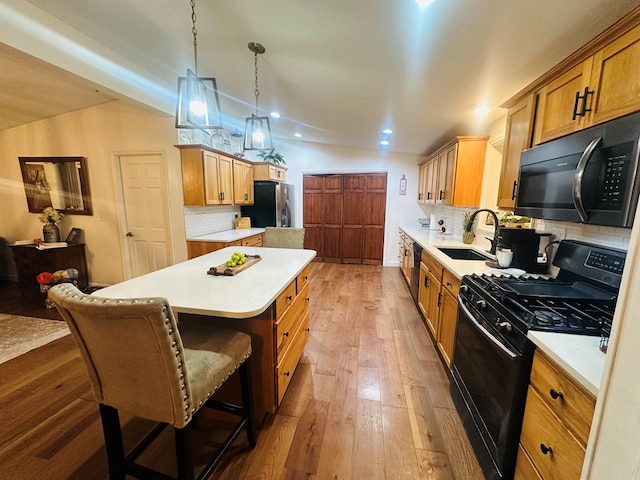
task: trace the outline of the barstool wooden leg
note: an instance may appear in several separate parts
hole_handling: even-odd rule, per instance
[[[251,448],[254,448],[256,444],[256,437],[255,424],[253,416],[253,400],[251,380],[250,359],[247,359],[239,368],[240,372],[241,386],[243,407],[247,419],[246,428],[248,440]]]
[[[179,480],[194,480],[193,443],[193,426],[191,422],[182,429],[174,429],[175,444],[176,448],[177,471]]]
[[[103,404],[99,404],[100,413],[103,427],[103,432],[108,463],[109,475],[109,480],[125,480],[125,456],[119,417],[117,409]]]

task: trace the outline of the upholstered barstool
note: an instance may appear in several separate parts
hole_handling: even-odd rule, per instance
[[[265,227],[263,243],[263,247],[289,248],[294,249],[304,249],[304,240],[305,228],[279,227]]]
[[[167,300],[162,298],[114,299],[96,297],[84,294],[71,284],[60,284],[51,288],[48,294],[69,326],[86,366],[93,392],[99,404],[111,480],[124,480],[126,474],[141,479],[166,479],[173,478],[135,462],[137,458],[169,424],[174,428],[178,480],[195,478],[193,455],[193,417],[203,405],[209,406],[240,416],[239,422],[197,478],[203,479],[209,476],[228,447],[242,430],[246,430],[250,446],[255,446],[255,436],[251,408],[251,383],[248,359],[251,353],[251,338],[244,333],[212,327],[205,324],[177,323]],[[124,451],[118,411],[159,423],[145,438],[128,453]],[[243,406],[214,401],[211,396],[239,368]]]

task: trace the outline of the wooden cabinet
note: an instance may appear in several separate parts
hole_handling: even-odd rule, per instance
[[[420,274],[420,284],[418,296],[418,306],[425,317],[426,324],[446,365],[450,368],[453,355],[457,322],[457,314],[458,306],[457,297],[460,286],[460,280],[452,273],[424,250],[421,257]]]
[[[595,398],[575,382],[559,367],[539,351],[536,351],[531,372],[531,382],[528,391],[516,468],[516,478],[567,479],[576,479],[580,478],[588,436],[595,407]],[[532,469],[538,476],[532,474]],[[520,471],[522,476],[517,476]]]
[[[427,191],[428,164],[428,158],[425,158],[419,165],[418,191],[418,197],[417,199],[419,203],[426,203]]]
[[[78,270],[77,287],[82,290],[88,286],[88,272],[84,244],[73,244],[66,247],[56,248],[51,248],[40,250],[33,245],[10,245],[17,271],[19,286],[22,294],[29,295],[40,295],[40,287],[36,279],[37,275],[43,272],[53,273],[59,270],[64,270],[71,268]]]
[[[179,145],[181,156],[184,206],[229,205],[233,204],[233,159],[201,145]]]
[[[216,251],[229,246],[238,246],[261,247],[263,246],[263,234],[261,233],[230,242],[195,241],[187,241],[188,260],[208,253]]]
[[[484,169],[488,136],[459,136],[430,155],[427,161],[421,165],[424,169],[423,203],[459,206],[476,206],[480,203],[481,183]]]
[[[233,161],[233,181],[234,203],[236,205],[254,205],[254,192],[253,183],[254,179],[253,172],[253,165],[246,161],[235,159]]]
[[[410,286],[411,280],[411,272],[413,260],[413,240],[401,230],[400,235],[400,250],[399,254],[400,256],[399,261],[401,270],[406,281]]]
[[[515,206],[515,202],[520,163],[520,158],[522,151],[530,147],[532,139],[532,123],[534,100],[533,95],[529,95],[507,111],[505,141],[505,147],[503,155],[499,183],[497,205],[500,209],[513,210]]]
[[[254,180],[268,180],[286,183],[286,174],[287,168],[267,162],[262,163],[257,163],[253,164],[254,168]]]
[[[278,297],[275,302],[276,318],[274,326],[274,348],[276,360],[276,392],[277,404],[280,404],[292,379],[293,374],[301,356],[309,336],[309,281],[310,267],[308,266],[289,285]]]
[[[534,144],[536,145],[583,128],[585,124],[585,118],[580,113],[584,107],[583,104],[585,99],[581,99],[581,95],[585,95],[589,85],[590,75],[593,59],[590,58],[566,72],[556,79],[546,85],[537,92],[538,103],[535,117]]]

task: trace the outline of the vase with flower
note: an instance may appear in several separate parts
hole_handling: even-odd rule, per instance
[[[60,232],[57,224],[62,218],[63,214],[52,207],[46,207],[39,216],[39,220],[44,224],[43,229],[43,239],[45,243],[60,242]]]

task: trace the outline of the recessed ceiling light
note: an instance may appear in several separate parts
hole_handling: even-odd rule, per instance
[[[415,0],[416,2],[420,7],[425,8],[435,1],[436,0]]]
[[[485,115],[490,112],[490,107],[485,105],[484,105],[476,108],[474,111],[475,114],[481,116],[481,115]]]
[[[279,113],[274,111],[270,113],[271,117],[275,118],[279,118],[282,116]]]
[[[298,138],[302,138],[302,134],[298,133],[294,133],[294,137]]]
[[[386,146],[389,145],[389,141],[385,140],[381,140],[383,141],[380,141],[380,145]]]
[[[388,135],[393,133],[393,130],[386,128],[388,129],[385,129],[381,132]]]

